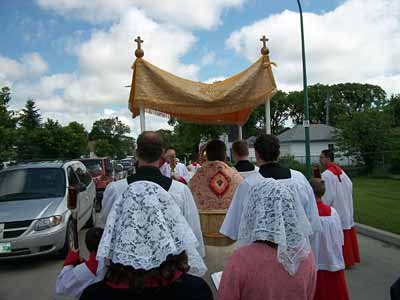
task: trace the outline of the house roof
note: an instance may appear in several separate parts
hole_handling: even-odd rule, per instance
[[[334,140],[336,128],[325,124],[310,124],[310,141],[330,141]],[[305,142],[304,126],[299,124],[288,130],[277,136],[281,143],[294,142]]]

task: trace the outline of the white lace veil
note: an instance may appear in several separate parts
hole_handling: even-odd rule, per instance
[[[242,215],[239,229],[238,242],[239,247],[250,244],[256,241],[269,241],[278,245],[277,250],[277,258],[284,268],[290,275],[294,275],[297,271],[301,262],[310,254],[310,247],[304,233],[306,229],[302,228],[302,224],[308,224],[305,214],[298,215],[296,205],[296,201],[293,193],[284,185],[273,179],[264,179],[249,190],[249,200],[245,206]]]
[[[177,255],[186,250],[191,274],[201,276],[205,274],[207,268],[196,249],[198,242],[192,230],[183,216],[179,208],[170,195],[157,184],[146,181],[139,181],[131,184],[123,194],[114,204],[108,217],[107,221],[97,254],[99,261],[104,259],[127,266],[131,266],[136,269],[148,270],[159,267],[166,259],[169,254]]]

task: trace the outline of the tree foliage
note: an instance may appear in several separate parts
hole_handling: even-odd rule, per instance
[[[15,117],[13,112],[9,110],[9,106],[8,105],[11,99],[11,90],[7,87],[3,87],[0,91],[0,153],[0,161],[6,161],[14,159],[15,155],[16,155],[14,147],[16,138],[16,134],[15,130],[17,121]]]
[[[386,113],[377,109],[376,109],[366,111],[354,112],[352,118],[342,117],[338,123],[339,132],[337,136],[339,148],[347,155],[355,155],[360,157],[368,168],[371,171],[377,164],[381,157],[382,153],[390,147],[391,130],[390,126],[391,122],[389,114]]]
[[[23,109],[21,114],[19,118],[19,123],[20,127],[30,130],[36,129],[41,127],[41,116],[39,110],[36,106],[35,102],[31,99],[29,99],[26,103],[25,108]]]
[[[131,137],[126,134],[130,134],[130,128],[116,117],[115,118],[101,119],[94,122],[92,129],[89,136],[90,140],[96,141],[96,154],[99,156],[109,156],[115,158],[123,158],[129,155],[133,155],[135,148],[135,140]]]

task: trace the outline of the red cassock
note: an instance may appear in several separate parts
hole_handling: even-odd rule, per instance
[[[344,270],[341,270],[334,272],[323,270],[319,270],[317,273],[317,281],[316,292],[313,300],[349,300],[349,296],[348,291]],[[331,208],[327,205],[322,202],[318,200],[317,205],[320,216],[331,216]]]
[[[344,236],[344,240],[343,253],[346,269],[360,262],[360,257],[357,238],[356,231],[354,227],[350,229],[343,229]],[[327,169],[335,175],[336,175],[340,183],[342,183],[342,178],[343,171],[339,165],[332,163],[328,165]]]
[[[356,230],[353,226],[350,230],[343,230],[344,234],[344,239],[343,254],[346,268],[348,268],[355,265],[355,264],[360,263],[360,257],[358,243],[357,239]]]

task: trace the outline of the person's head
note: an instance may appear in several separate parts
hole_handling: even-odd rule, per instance
[[[234,161],[237,162],[241,160],[248,160],[249,153],[248,146],[247,142],[244,140],[236,140],[232,145],[232,152]]]
[[[206,147],[207,159],[209,161],[225,161],[226,159],[226,146],[224,142],[216,139],[209,142]]]
[[[326,166],[334,161],[334,156],[333,151],[329,149],[324,149],[326,150],[322,150],[320,156],[320,163],[323,167],[327,167]]]
[[[310,251],[310,247],[307,241],[307,234],[312,230],[305,214],[299,212],[303,210],[301,203],[297,202],[295,196],[288,186],[278,181],[268,178],[264,178],[254,185],[248,196],[247,204],[243,209],[236,245],[238,248],[255,242],[263,242],[277,249],[275,253],[276,258],[290,275],[294,275],[298,270],[301,261],[309,255]],[[280,260],[283,256],[286,259]]]
[[[176,160],[176,149],[172,147],[168,147],[165,151],[164,158],[168,163],[170,163]]]
[[[140,269],[136,269],[131,266],[126,266],[122,264],[118,263],[116,264],[111,262],[111,263],[105,276],[105,280],[114,283],[122,283],[120,282],[128,283],[129,287],[140,293],[145,289],[147,280],[152,277],[163,278],[167,281],[171,281],[176,272],[187,273],[190,268],[188,264],[188,257],[185,251],[184,251],[178,255],[168,255],[165,261],[161,263],[159,267],[148,270]]]
[[[314,194],[316,197],[316,199],[320,199],[325,193],[325,183],[322,179],[318,178],[312,178],[310,181],[310,183],[314,192]]]
[[[137,143],[136,155],[139,161],[139,166],[150,165],[154,165],[158,167],[158,164],[163,152],[163,141],[161,135],[156,132],[152,131],[145,131],[138,136]]]
[[[91,228],[86,232],[85,239],[85,243],[87,248],[89,252],[97,252],[100,241],[102,237],[103,231],[103,229],[102,228],[94,227],[92,228]]]
[[[139,291],[144,287],[146,277],[155,275],[170,279],[176,271],[186,272],[189,264],[191,273],[200,276],[204,275],[207,269],[197,250],[197,239],[172,196],[160,186],[152,182],[146,181],[138,181],[130,184],[125,193],[122,194],[122,199],[114,204],[113,210],[114,214],[110,214],[104,231],[105,236],[97,252],[97,257],[113,261],[106,279],[118,283],[123,281]]]
[[[276,136],[267,134],[261,134],[256,140],[254,146],[257,165],[262,165],[266,163],[273,162],[277,161],[279,157],[280,153],[280,145],[279,140]]]

